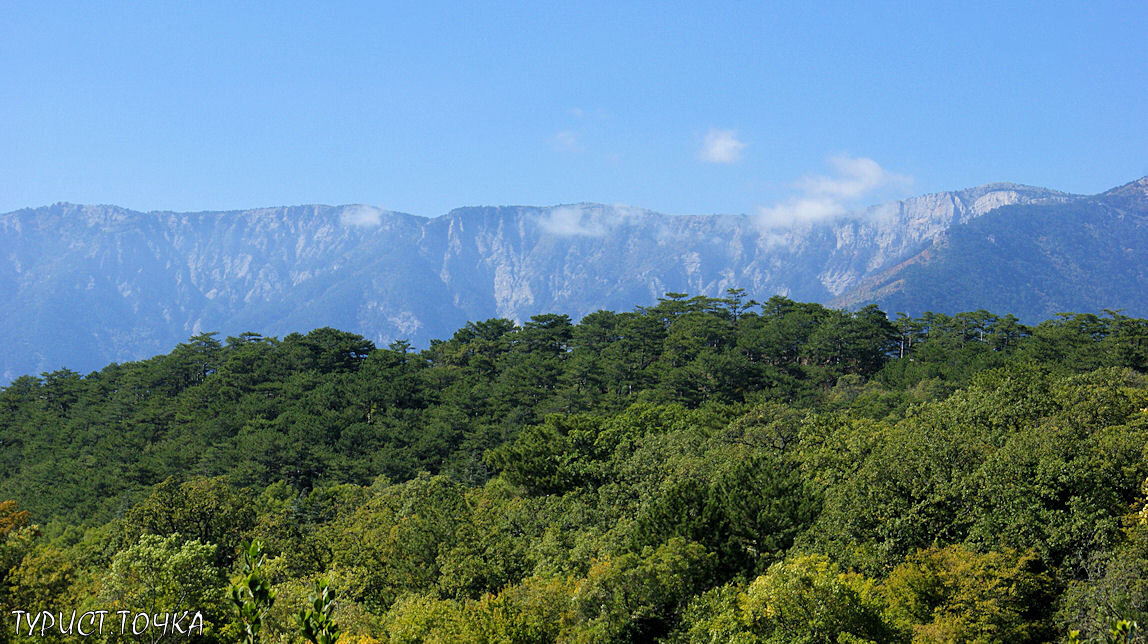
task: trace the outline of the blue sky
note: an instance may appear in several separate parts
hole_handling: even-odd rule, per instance
[[[675,214],[784,212],[813,194],[850,207],[908,195],[1007,180],[1091,194],[1148,174],[1148,2],[944,3],[512,3],[4,2],[0,15],[0,212],[55,202],[112,203],[135,209],[208,210],[310,203],[364,203],[432,217],[464,205],[551,204],[587,201],[628,204]]]

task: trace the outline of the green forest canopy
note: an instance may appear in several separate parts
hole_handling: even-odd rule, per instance
[[[1148,467],[1148,322],[1119,315],[1066,314],[1033,327],[985,311],[891,319],[873,306],[849,313],[777,297],[758,305],[735,289],[721,299],[670,293],[655,306],[622,313],[599,311],[574,324],[565,315],[539,315],[520,326],[504,318],[473,323],[420,352],[399,341],[382,350],[358,335],[327,328],[284,337],[197,335],[168,354],[83,375],[66,370],[19,378],[0,393],[0,603],[4,611],[192,604],[206,615],[206,641],[236,641],[239,629],[224,600],[243,543],[259,538],[268,555],[265,572],[280,594],[264,631],[266,641],[299,641],[290,618],[318,579],[329,580],[344,641],[443,641],[1040,642],[1065,638],[1075,628],[1087,639],[1103,638],[1117,619],[1148,621],[1148,530],[1141,520]],[[139,572],[144,561],[174,562],[146,584]]]

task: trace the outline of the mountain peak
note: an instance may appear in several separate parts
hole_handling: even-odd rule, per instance
[[[1102,195],[1143,194],[1148,193],[1148,175],[1139,179],[1111,189]]]
[[[1105,199],[1112,205],[1122,209],[1140,209],[1148,207],[1148,175],[1139,179],[1117,187],[1116,187],[1098,196]]]

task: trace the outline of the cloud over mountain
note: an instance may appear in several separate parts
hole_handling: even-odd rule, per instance
[[[344,207],[340,213],[339,217],[342,224],[346,226],[361,227],[375,227],[381,224],[382,211],[375,207],[364,205],[353,205]]]
[[[775,229],[839,218],[856,209],[860,201],[883,189],[890,188],[904,189],[912,185],[912,178],[887,171],[872,159],[845,155],[829,157],[827,162],[835,172],[830,176],[809,176],[797,182],[795,186],[801,193],[777,205],[760,208],[757,221],[764,229]]]

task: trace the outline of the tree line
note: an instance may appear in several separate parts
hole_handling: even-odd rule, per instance
[[[875,307],[845,312],[779,297],[757,304],[733,289],[723,299],[668,293],[657,305],[620,313],[600,310],[575,323],[562,314],[475,322],[418,352],[402,341],[381,349],[357,335],[328,328],[283,337],[197,335],[164,355],[83,375],[66,370],[18,378],[0,392],[0,500],[0,609],[195,607],[205,615],[204,641],[240,641],[246,624],[230,600],[256,539],[267,555],[258,574],[277,594],[259,636],[264,641],[300,641],[293,616],[321,594],[345,641],[1038,642],[1070,638],[1103,641],[1124,620],[1148,623],[1148,531],[1143,521],[1148,470],[1148,322],[1119,314],[1066,314],[1034,326],[984,311],[889,318]]]

